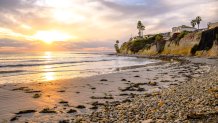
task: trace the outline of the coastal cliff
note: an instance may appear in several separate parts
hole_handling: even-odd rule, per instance
[[[193,55],[200,56],[218,56],[218,27],[217,27],[203,31],[187,32],[185,31],[178,34],[174,34],[168,39],[164,39],[164,38],[161,34],[153,35],[154,36],[144,38],[140,37],[136,37],[132,39],[131,38],[128,42],[124,42],[121,46],[119,52],[123,55],[129,54],[146,55],[156,55],[160,54],[167,55],[178,55],[189,56]]]

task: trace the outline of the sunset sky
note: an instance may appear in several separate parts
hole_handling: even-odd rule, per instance
[[[115,40],[119,40],[123,42],[129,39],[131,35],[136,35],[137,33],[136,25],[138,20],[141,20],[146,27],[144,33],[150,34],[153,33],[166,32],[171,31],[172,26],[186,25],[190,25],[190,21],[197,16],[201,16],[203,20],[200,27],[206,28],[208,22],[214,22],[218,21],[217,12],[218,14],[218,0],[0,0],[0,51],[23,51],[58,50],[94,51],[103,50],[112,50]]]

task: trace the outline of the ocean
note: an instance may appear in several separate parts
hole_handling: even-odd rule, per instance
[[[155,62],[155,60],[152,60],[143,58],[127,57],[112,55],[109,53],[100,53],[68,52],[28,52],[23,53],[0,53],[0,84],[11,83],[22,83],[41,82],[45,82],[53,80],[64,79],[68,79],[78,77],[84,77],[102,74],[112,73],[121,71],[126,70],[121,68],[127,68],[133,66],[139,65],[143,65]]]

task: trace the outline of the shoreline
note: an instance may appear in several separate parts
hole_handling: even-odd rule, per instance
[[[0,86],[1,109],[3,109],[0,113],[0,119],[8,121],[14,118],[14,121],[29,121],[36,122],[41,121],[42,123],[45,119],[50,120],[60,121],[63,119],[69,119],[81,117],[86,116],[87,113],[90,114],[93,112],[97,112],[103,108],[104,108],[106,104],[121,105],[126,102],[128,102],[140,95],[156,93],[164,89],[172,86],[176,86],[189,80],[196,75],[199,76],[210,67],[201,63],[189,63],[182,62],[178,63],[172,62],[166,62],[166,63],[153,66],[149,66],[131,69],[130,70],[114,73],[89,77],[64,80],[59,80],[46,83],[17,84],[8,84]],[[39,112],[44,109],[48,108],[55,111],[56,113],[52,114],[48,113],[47,115]],[[18,112],[24,110],[33,110],[37,113],[14,114]],[[40,98],[32,98],[36,94],[40,94]],[[5,101],[2,101],[4,97],[9,98]],[[71,113],[66,113],[71,110],[75,112]],[[181,66],[182,65],[186,66],[183,70]],[[191,73],[195,70],[197,70],[197,73]],[[182,76],[177,76],[179,72]],[[193,74],[193,76],[187,75],[185,74]],[[16,101],[17,104],[14,104],[13,101]],[[169,82],[169,80],[174,81],[176,82]],[[57,118],[53,119],[55,115]],[[26,100],[24,104],[23,100]],[[182,59],[186,61],[183,57]],[[180,67],[182,69],[177,69]],[[148,74],[153,74],[149,76]],[[80,104],[80,108],[78,107]]]

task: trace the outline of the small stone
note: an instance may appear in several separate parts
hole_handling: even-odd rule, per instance
[[[71,109],[66,113],[76,113],[77,111],[78,110]]]
[[[150,82],[152,81],[148,82],[148,84],[152,86],[156,86],[157,84],[157,82]]]
[[[82,109],[87,108],[83,105],[78,105],[76,108]]]

